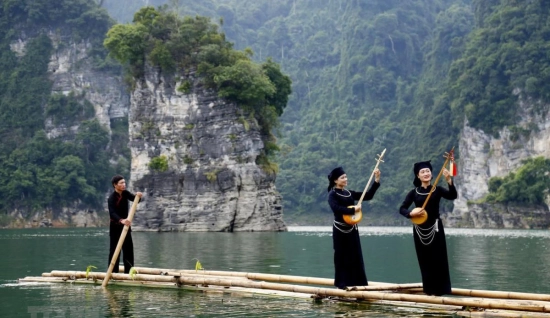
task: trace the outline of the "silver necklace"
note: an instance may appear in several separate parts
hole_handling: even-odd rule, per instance
[[[418,188],[420,187],[415,188],[416,193],[420,195],[428,195],[429,193],[433,193],[435,190],[437,188],[432,186],[432,189],[427,193],[422,193],[418,192]]]
[[[348,192],[348,195],[347,196],[345,195],[339,194],[336,190],[336,188],[334,188],[335,193],[340,196],[344,197],[349,197],[351,196],[351,192],[350,191],[346,189],[342,189],[343,192],[344,190]]]

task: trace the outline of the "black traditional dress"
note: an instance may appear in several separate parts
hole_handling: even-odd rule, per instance
[[[364,286],[368,285],[367,278],[365,272],[360,239],[357,225],[351,226],[345,223],[343,219],[343,214],[352,215],[355,213],[354,208],[347,207],[354,205],[356,200],[360,199],[362,193],[358,192],[333,188],[329,193],[328,198],[328,202],[334,214],[333,233],[334,264],[335,266],[335,280],[334,285],[339,288],[344,289],[349,286]],[[375,182],[365,195],[364,200],[368,200],[372,199],[380,184]]]
[[[413,229],[413,233],[417,257],[421,272],[424,293],[428,295],[442,295],[451,293],[451,285],[448,262],[444,228],[440,218],[439,209],[439,205],[441,198],[449,200],[453,200],[457,198],[457,192],[454,185],[450,185],[448,190],[442,187],[438,186],[434,189],[432,185],[425,188],[421,187],[417,187],[408,193],[400,208],[400,213],[405,217],[410,218],[409,206],[414,203],[416,208],[422,206],[430,191],[434,191],[431,196],[425,209],[428,215],[427,221],[421,225],[414,225]]]

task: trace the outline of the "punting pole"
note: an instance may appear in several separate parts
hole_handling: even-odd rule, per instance
[[[110,279],[112,272],[120,254],[122,247],[130,226],[125,225],[122,232],[116,248],[111,260],[109,267],[102,284],[102,287],[106,287]],[[138,203],[140,200],[140,196],[135,196],[129,215],[126,219],[131,222],[136,211]]]

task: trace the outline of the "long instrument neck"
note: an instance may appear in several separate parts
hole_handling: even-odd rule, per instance
[[[434,188],[430,189],[429,193],[424,202],[422,206],[422,208],[423,210],[426,206],[431,196],[431,195],[435,190],[435,188],[443,172],[443,171],[447,164],[451,156],[449,155],[448,155],[435,181],[434,182],[433,187]],[[451,154],[454,150],[454,147],[453,147],[450,152]]]
[[[385,148],[377,160],[377,163],[371,174],[371,175],[368,181],[360,198],[357,204],[358,206],[361,205],[362,202],[374,175],[374,173],[378,167],[383,157],[386,150]]]

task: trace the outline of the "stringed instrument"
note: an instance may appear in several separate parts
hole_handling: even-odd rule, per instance
[[[379,165],[379,164],[384,161],[382,159],[386,151],[386,147],[382,152],[382,153],[378,155],[377,162],[375,168],[374,168],[362,194],[357,204],[359,206],[360,206],[371,182],[375,172]],[[354,225],[358,223],[362,220],[362,211],[358,211],[351,215],[343,215],[344,222],[350,225]],[[350,206],[347,208],[351,208],[355,206]]]
[[[452,156],[454,159],[454,146],[449,153],[446,152],[444,156],[446,159],[441,170],[440,171],[434,183],[430,192],[426,198],[421,208],[423,211],[426,206],[430,198],[432,193],[433,193],[445,167]],[[417,225],[421,225],[427,221],[428,215],[426,211],[424,211],[421,215],[417,216],[411,217],[411,222]]]

